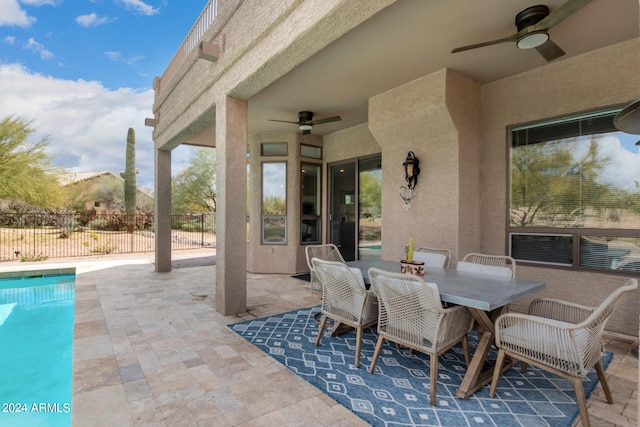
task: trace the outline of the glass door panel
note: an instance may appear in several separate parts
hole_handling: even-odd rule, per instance
[[[367,158],[331,165],[329,173],[330,223],[329,241],[338,247],[346,261],[361,259],[379,259],[381,251],[381,229],[382,225],[381,198],[382,172],[380,155],[372,158]]]
[[[330,242],[336,245],[340,250],[345,260],[349,261],[357,259],[356,254],[357,204],[356,193],[356,162],[349,162],[330,166],[330,173]]]
[[[362,159],[358,162],[359,176],[359,203],[358,207],[359,217],[358,249],[359,255],[359,259],[380,259],[381,249],[382,207],[381,201],[382,187],[382,180],[381,157],[378,156],[374,158]]]

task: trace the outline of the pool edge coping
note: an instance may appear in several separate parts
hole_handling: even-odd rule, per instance
[[[21,278],[27,277],[42,276],[61,275],[65,275],[76,274],[76,267],[66,267],[64,268],[52,268],[46,269],[24,270],[10,271],[0,272],[0,279]]]

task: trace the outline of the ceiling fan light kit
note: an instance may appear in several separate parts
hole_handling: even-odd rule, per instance
[[[537,31],[525,35],[518,39],[516,43],[517,47],[521,49],[530,49],[535,48],[544,44],[549,39],[549,35],[544,31]]]

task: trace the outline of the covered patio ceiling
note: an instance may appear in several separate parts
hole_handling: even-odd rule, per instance
[[[308,110],[315,113],[315,119],[337,115],[342,116],[342,121],[314,126],[311,134],[324,135],[367,122],[367,105],[370,97],[402,84],[444,68],[452,69],[482,84],[488,83],[546,65],[547,61],[533,49],[519,50],[514,43],[509,42],[452,54],[453,48],[487,41],[508,36],[516,32],[515,17],[520,11],[538,3],[526,0],[486,0],[480,1],[458,0],[399,0],[321,51],[250,99],[248,128],[249,133],[271,131],[296,131],[297,125],[268,121],[272,119],[298,121],[298,111]],[[549,31],[551,39],[567,53],[553,62],[561,62],[571,57],[639,36],[639,2],[635,0],[594,0],[583,8],[560,23]],[[552,12],[563,4],[565,0],[547,0],[546,4]]]

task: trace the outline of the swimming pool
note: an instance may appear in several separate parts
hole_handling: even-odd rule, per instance
[[[58,427],[71,425],[72,366],[75,280],[75,268],[0,274],[0,426],[47,426]]]

